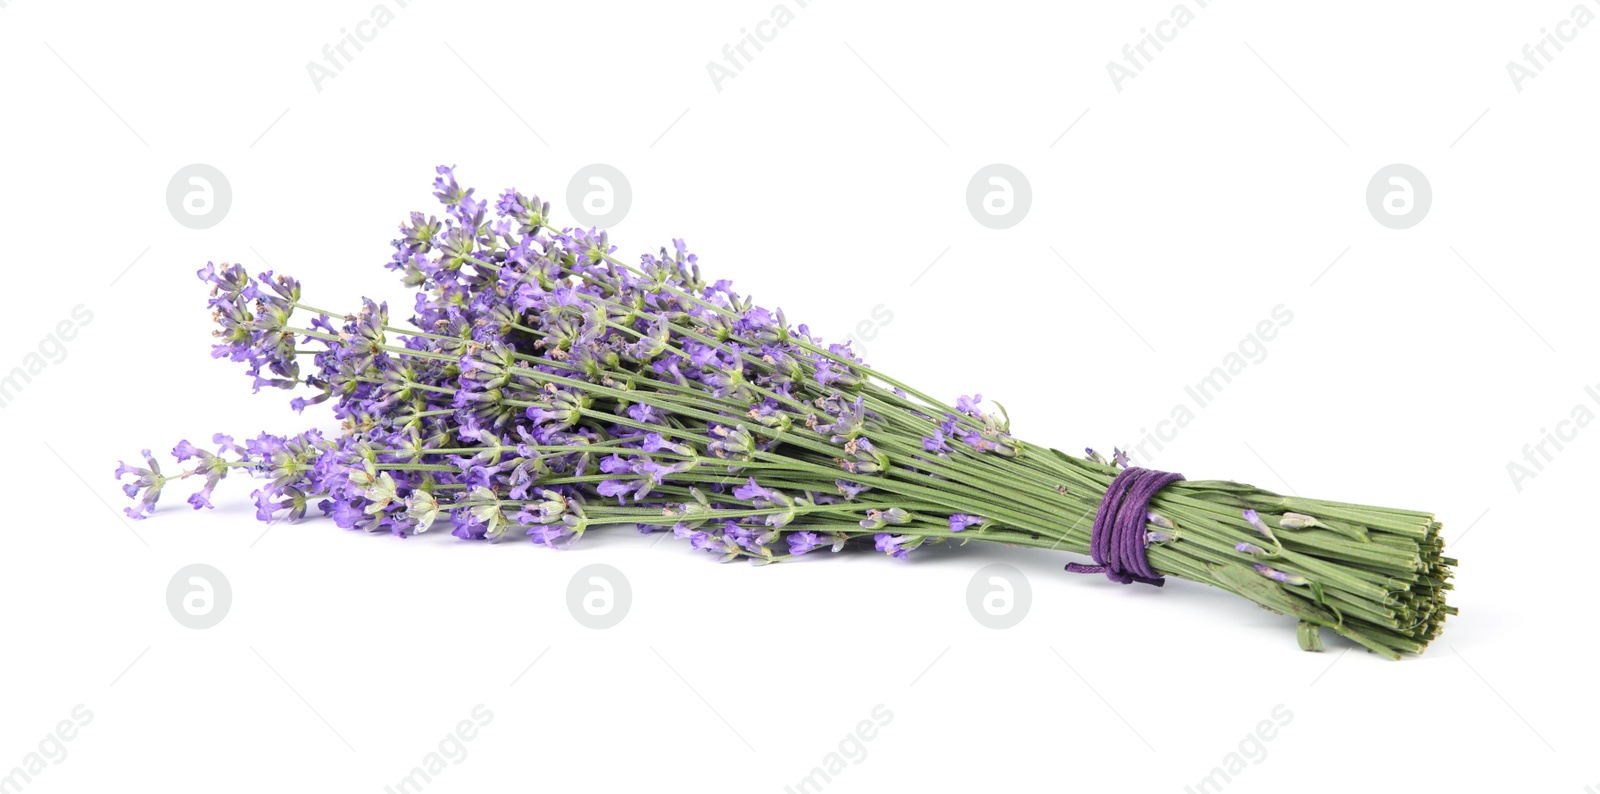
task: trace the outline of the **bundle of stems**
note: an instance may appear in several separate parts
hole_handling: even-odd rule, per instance
[[[336,313],[302,303],[298,281],[268,272],[252,278],[239,264],[203,267],[217,329],[213,355],[247,364],[256,388],[299,389],[295,410],[327,402],[341,423],[338,434],[262,435],[241,444],[219,433],[211,451],[183,440],[172,451],[185,468],[168,476],[146,449],[144,466],[118,465],[135,519],[148,515],[171,479],[204,478],[190,505],[209,508],[212,491],[232,470],[243,469],[265,480],[254,496],[260,520],[301,519],[313,505],[341,526],[412,536],[447,518],[457,538],[496,541],[518,534],[549,546],[566,545],[592,527],[630,523],[645,532],[667,531],[722,559],[770,563],[864,544],[901,559],[922,545],[979,541],[1085,554],[1106,492],[1127,462],[1121,454],[1074,456],[1013,437],[1009,418],[964,395],[951,406],[860,362],[847,344],[829,344],[734,292],[727,281],[707,282],[682,240],[629,264],[615,257],[605,232],[552,226],[548,204],[510,189],[490,205],[457,184],[451,168],[440,167],[434,185],[446,218],[411,213],[387,265],[418,291],[409,327],[390,326],[387,305],[366,300],[355,314]],[[1286,496],[1228,481],[1179,481],[1161,488],[1149,502],[1139,542],[1153,571],[1219,587],[1298,620],[1301,647],[1319,651],[1324,627],[1389,658],[1422,651],[1454,609],[1444,602],[1454,560],[1444,556],[1439,522],[1427,513]]]

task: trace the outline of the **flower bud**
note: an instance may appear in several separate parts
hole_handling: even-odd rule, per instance
[[[1319,526],[1320,522],[1316,518],[1301,514],[1291,512],[1287,512],[1282,515],[1279,521],[1279,527],[1284,529],[1297,530]]]
[[[1301,575],[1278,570],[1262,563],[1257,563],[1253,566],[1257,573],[1274,581],[1286,584],[1301,586],[1309,584],[1309,580]]]
[[[1248,509],[1243,512],[1243,517],[1263,536],[1276,542],[1276,539],[1270,529],[1259,516],[1256,510],[1252,509]]]

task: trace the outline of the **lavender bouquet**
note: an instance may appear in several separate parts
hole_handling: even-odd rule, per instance
[[[255,386],[299,390],[293,409],[328,402],[341,424],[339,434],[260,435],[241,444],[219,433],[209,449],[181,440],[172,453],[185,468],[169,476],[145,450],[145,467],[119,464],[133,519],[149,515],[170,480],[202,478],[188,504],[207,509],[217,484],[239,468],[265,481],[253,494],[259,520],[301,519],[314,507],[341,527],[412,536],[447,522],[456,538],[494,542],[518,535],[551,547],[563,547],[596,526],[631,524],[643,532],[667,532],[724,561],[746,559],[761,565],[864,545],[901,559],[923,545],[979,541],[1089,554],[1096,564],[1070,563],[1068,570],[1104,573],[1116,582],[1160,585],[1168,575],[1216,586],[1298,620],[1301,647],[1318,651],[1323,627],[1389,658],[1423,651],[1455,609],[1444,602],[1455,560],[1443,556],[1439,522],[1427,513],[1280,495],[1247,485],[1129,467],[1122,454],[1073,456],[1013,437],[1008,419],[964,395],[951,406],[862,363],[846,344],[830,344],[735,292],[728,281],[708,281],[681,240],[629,264],[617,258],[605,232],[553,226],[548,202],[510,190],[490,204],[458,185],[451,168],[440,167],[434,185],[445,219],[413,211],[386,266],[417,292],[408,326],[392,326],[387,305],[367,300],[353,315],[308,306],[296,279],[226,264],[201,268],[217,327],[213,356],[246,364]]]

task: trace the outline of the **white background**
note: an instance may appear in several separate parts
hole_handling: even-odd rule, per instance
[[[401,781],[479,703],[494,717],[425,791],[590,790],[782,791],[796,785],[881,703],[894,716],[825,790],[1185,790],[1246,745],[1254,759],[1223,788],[1231,792],[1457,785],[1577,792],[1600,783],[1594,756],[1593,504],[1600,430],[1583,429],[1518,489],[1506,467],[1568,417],[1600,380],[1593,327],[1600,22],[1581,29],[1519,91],[1505,65],[1572,14],[1572,0],[1493,5],[1212,3],[1117,91],[1106,65],[1171,13],[1174,0],[1105,5],[813,2],[718,90],[705,68],[775,3],[410,3],[318,91],[305,66],[371,13],[374,0],[256,4],[9,0],[0,11],[8,264],[0,372],[21,365],[80,303],[94,318],[1,412],[8,523],[0,538],[0,773],[21,764],[79,703],[94,715],[25,791],[380,791]],[[147,446],[332,424],[323,410],[295,417],[282,394],[253,395],[238,366],[211,360],[199,265],[232,260],[300,276],[312,304],[351,308],[366,294],[406,309],[411,299],[382,266],[396,225],[412,208],[433,211],[432,166],[448,162],[485,196],[511,186],[549,198],[564,219],[568,179],[597,161],[626,174],[634,203],[612,234],[629,256],[686,236],[707,270],[832,337],[844,337],[881,304],[893,317],[864,348],[870,362],[937,395],[979,391],[1006,404],[1022,438],[1072,449],[1136,443],[1281,303],[1294,320],[1147,465],[1321,497],[1437,511],[1460,561],[1457,617],[1426,655],[1391,664],[1332,637],[1324,655],[1297,651],[1291,621],[1195,584],[1140,589],[1060,572],[1072,555],[999,548],[939,549],[904,562],[862,553],[762,568],[718,564],[682,544],[611,529],[564,551],[346,533],[323,519],[268,528],[254,521],[243,477],[219,488],[215,511],[190,512],[176,482],[153,520],[125,522],[112,468]],[[984,629],[964,604],[973,572],[996,561],[1016,566],[1032,582],[1032,609],[1015,629]],[[568,579],[589,563],[613,564],[632,583],[632,611],[611,630],[584,629],[566,609]],[[214,629],[183,628],[166,609],[168,579],[196,561],[222,570],[234,591],[231,610]],[[966,208],[967,181],[990,162],[1016,166],[1033,188],[1027,217],[1007,231],[981,227]],[[1380,226],[1365,204],[1368,180],[1389,163],[1412,164],[1430,180],[1432,209],[1408,230]],[[168,213],[167,181],[192,162],[219,168],[234,197],[220,224],[193,231]],[[1280,704],[1293,716],[1258,753],[1247,738]]]

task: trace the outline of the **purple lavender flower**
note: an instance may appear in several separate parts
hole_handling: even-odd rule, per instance
[[[717,539],[708,532],[690,529],[687,525],[680,523],[674,526],[674,535],[681,539],[689,539],[693,550],[717,550]]]
[[[660,419],[659,415],[655,407],[647,404],[638,403],[628,407],[627,413],[631,418],[638,422],[645,423],[659,423]]]
[[[776,501],[773,491],[759,486],[753,477],[748,479],[746,484],[736,487],[733,492],[734,497],[741,500],[752,501],[763,500],[770,503]]]
[[[821,541],[815,533],[808,531],[799,531],[790,534],[787,538],[791,555],[802,555],[822,545]]]
[[[978,516],[962,514],[952,514],[949,519],[949,527],[952,532],[960,532],[972,526],[976,526],[986,522],[988,520]]]
[[[874,536],[876,550],[886,553],[898,559],[908,559],[908,550],[904,547],[908,538],[887,533],[879,533]]]
[[[155,505],[159,498],[161,490],[168,478],[162,476],[159,465],[152,455],[149,449],[140,451],[149,468],[134,467],[119,461],[115,474],[116,479],[120,480],[126,475],[131,475],[135,478],[134,482],[124,485],[123,490],[131,498],[138,498],[139,502],[135,506],[123,509],[126,515],[135,520],[139,520],[153,513]]]
[[[454,166],[441,166],[436,167],[436,172],[439,176],[434,182],[435,195],[445,206],[454,206],[460,203],[464,198],[472,193],[472,189],[462,190],[457,183],[453,172]]]
[[[525,534],[534,542],[552,548],[562,547],[575,533],[563,524],[556,524],[550,525],[536,524],[528,527]]]
[[[304,494],[298,489],[293,488],[275,489],[270,485],[251,493],[256,507],[256,518],[264,522],[274,522],[277,513],[284,512],[283,518],[294,522],[304,517],[309,503]],[[278,502],[272,500],[282,497]]]

